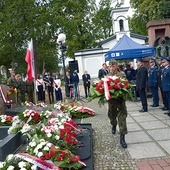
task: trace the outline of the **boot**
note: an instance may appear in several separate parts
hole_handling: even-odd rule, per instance
[[[112,126],[112,134],[115,134],[116,132],[116,125]]]
[[[120,137],[120,143],[123,148],[127,148],[127,143],[125,141],[125,135],[121,134]]]

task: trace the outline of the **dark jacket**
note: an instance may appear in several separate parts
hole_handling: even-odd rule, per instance
[[[157,66],[154,66],[150,68],[148,72],[148,86],[150,87],[154,87],[158,86],[158,73]]]
[[[148,72],[146,67],[142,66],[141,66],[137,69],[136,80],[136,89],[139,89],[146,88],[147,83],[148,79]]]
[[[162,72],[162,90],[165,91],[170,91],[170,66],[168,66],[164,68]]]
[[[108,74],[108,70],[100,69],[98,73],[98,78],[100,79],[104,77],[104,76]]]
[[[91,79],[90,74],[84,74],[82,75],[83,85],[86,86],[90,86],[90,81]]]

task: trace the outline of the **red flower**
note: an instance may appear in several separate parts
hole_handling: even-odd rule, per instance
[[[45,156],[46,159],[50,159],[51,158],[50,153],[46,153]]]
[[[61,155],[60,157],[59,155],[56,159],[56,161],[60,162],[62,159]]]

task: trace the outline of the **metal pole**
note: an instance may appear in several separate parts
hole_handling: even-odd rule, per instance
[[[65,62],[64,53],[64,49],[62,47],[61,51],[62,55],[63,67],[64,77],[64,81],[65,93],[65,97],[66,95],[66,73]]]

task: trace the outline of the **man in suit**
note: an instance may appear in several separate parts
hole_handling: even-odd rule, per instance
[[[150,67],[148,73],[148,87],[150,88],[153,100],[153,105],[152,103],[151,107],[155,107],[159,106],[159,102],[158,87],[158,69],[155,62],[156,62],[155,60],[151,58],[150,60],[149,58],[149,63]]]
[[[99,79],[103,78],[104,76],[108,74],[107,66],[105,62],[104,64],[103,62],[102,67],[103,68],[99,69],[98,76]]]
[[[148,73],[147,68],[143,66],[143,61],[140,57],[139,60],[138,58],[136,62],[137,64],[138,69],[137,67],[136,82],[136,90],[138,91],[140,98],[140,99],[142,103],[142,109],[138,111],[141,112],[147,112],[148,110],[147,98],[146,93],[146,86],[148,79]]]
[[[164,68],[162,71],[162,88],[163,92],[168,104],[168,112],[165,113],[169,116],[170,116],[170,57],[166,58],[165,57],[162,61],[162,66],[163,64]]]
[[[90,74],[87,73],[87,71],[84,71],[84,74],[82,76],[83,83],[85,94],[86,99],[87,98],[89,93],[90,84],[90,80],[91,80]]]

